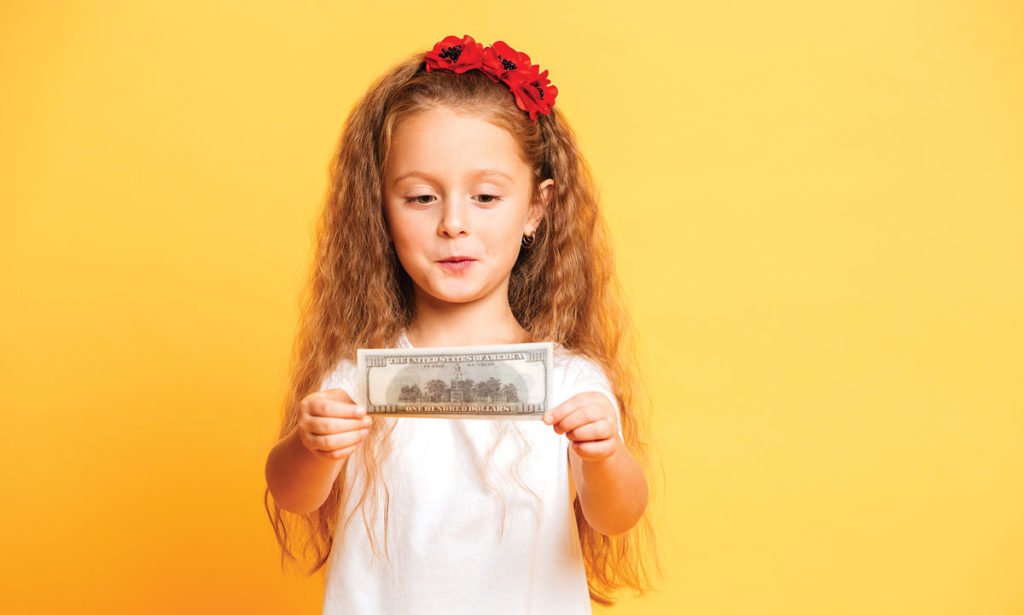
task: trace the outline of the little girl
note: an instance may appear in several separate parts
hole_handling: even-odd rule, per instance
[[[315,256],[293,352],[290,386],[280,440],[267,456],[265,504],[284,556],[295,559],[294,546],[313,562],[310,574],[327,564],[323,614],[483,613],[590,614],[590,600],[609,605],[617,588],[649,589],[648,565],[657,563],[647,510],[646,456],[636,404],[636,375],[610,247],[592,179],[567,120],[553,106],[558,90],[529,58],[500,41],[485,47],[469,36],[447,36],[427,52],[416,53],[377,80],[348,116],[331,169],[331,188],[319,225]],[[357,348],[413,348],[524,343],[534,341],[555,342],[551,404],[542,421],[477,420],[368,416],[357,396],[355,354]]]

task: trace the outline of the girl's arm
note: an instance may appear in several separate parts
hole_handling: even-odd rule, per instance
[[[619,534],[632,528],[643,514],[648,502],[648,487],[646,479],[639,464],[616,433],[614,440],[616,444],[615,452],[607,458],[599,460],[582,459],[570,445],[569,452],[569,462],[584,515],[588,523],[599,532],[606,535]]]
[[[298,405],[299,414],[296,428],[274,446],[268,456],[265,472],[268,486],[275,500],[282,508],[297,514],[307,514],[318,509],[327,498],[334,482],[346,460],[361,444],[368,432],[371,422],[364,409],[356,405],[345,390],[339,388],[319,391],[306,396]]]
[[[267,484],[275,500],[282,508],[297,514],[307,514],[318,509],[326,499],[344,460],[326,460],[312,453],[302,442],[297,429],[276,444],[269,453],[265,471]]]
[[[568,453],[570,467],[582,509],[588,523],[596,530],[605,535],[619,534],[632,528],[643,514],[648,502],[648,486],[642,468],[619,437],[617,410],[604,394],[597,392],[585,392],[577,395],[549,411],[543,421],[553,425],[556,433],[565,433],[571,442]]]

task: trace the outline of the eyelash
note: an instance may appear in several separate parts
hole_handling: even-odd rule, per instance
[[[407,199],[407,203],[408,202],[421,205],[427,205],[432,204],[417,200],[424,197],[432,197],[432,195],[418,195]],[[495,195],[485,194],[481,194],[477,196],[490,197],[491,200],[484,202],[485,205],[490,205],[495,203],[502,198]]]

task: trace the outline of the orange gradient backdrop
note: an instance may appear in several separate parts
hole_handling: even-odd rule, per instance
[[[665,573],[659,592],[597,613],[788,614],[1020,613],[1024,611],[1024,11],[1020,2],[551,2],[482,3],[183,2],[6,2],[0,10],[0,240],[3,506],[2,611],[10,613],[320,613],[321,579],[284,576],[262,501],[266,454],[276,439],[298,292],[310,255],[312,226],[326,188],[326,166],[347,112],[373,79],[402,56],[450,34],[509,42],[547,69],[592,164],[615,240],[619,269],[637,324],[663,471],[653,504]]]

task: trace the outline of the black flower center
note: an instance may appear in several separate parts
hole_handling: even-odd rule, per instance
[[[456,63],[458,60],[462,52],[462,45],[458,45],[447,48],[444,48],[439,55],[442,58],[450,59],[451,63]]]
[[[541,86],[539,81],[534,81],[529,83],[537,89],[540,99],[543,100],[544,96],[544,91],[542,87]]]
[[[499,54],[498,56],[501,60],[502,65],[505,70],[516,70],[516,64],[509,60],[505,58]]]

